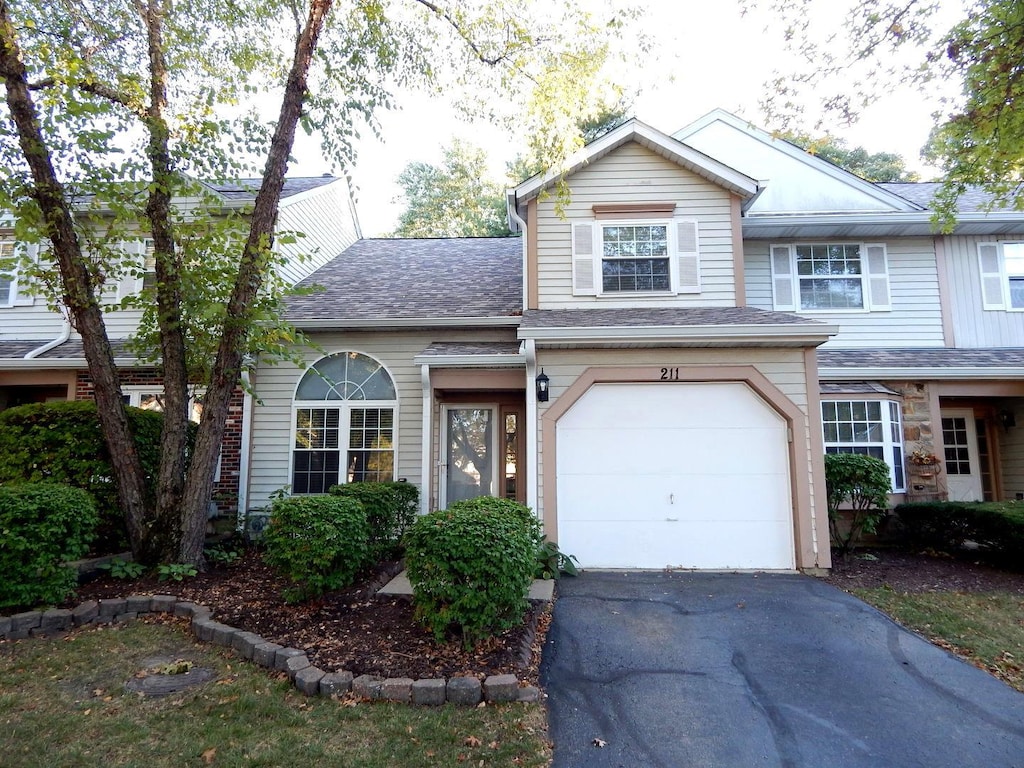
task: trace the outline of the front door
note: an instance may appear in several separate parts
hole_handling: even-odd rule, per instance
[[[979,455],[974,412],[970,409],[943,409],[941,414],[948,496],[951,501],[983,501],[982,469]]]
[[[445,408],[444,429],[444,456],[442,460],[441,495],[441,508],[445,508],[453,502],[484,496],[502,495],[497,492],[498,480],[496,456],[499,430],[496,421],[497,408],[493,406],[449,406]]]

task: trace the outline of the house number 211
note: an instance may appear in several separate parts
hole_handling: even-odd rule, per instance
[[[665,381],[679,381],[679,368],[663,368],[660,369],[660,380]]]

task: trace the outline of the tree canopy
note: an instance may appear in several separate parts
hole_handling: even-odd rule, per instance
[[[877,182],[911,182],[920,180],[918,174],[907,170],[904,158],[897,154],[885,152],[871,153],[859,146],[850,148],[843,139],[827,135],[815,138],[805,134],[788,132],[780,135],[782,138],[800,147],[810,153],[855,174],[868,181]]]
[[[1016,0],[966,0],[961,20],[951,25],[942,18],[949,5],[919,0],[852,0],[839,7],[830,2],[827,17],[811,13],[812,0],[747,0],[747,6],[767,5],[779,19],[787,45],[806,65],[797,71],[774,73],[762,106],[779,129],[806,122],[808,109],[823,115],[819,123],[854,121],[867,105],[904,87],[914,87],[937,101],[936,126],[923,155],[945,171],[944,185],[935,202],[938,214],[935,222],[947,230],[954,223],[956,198],[970,186],[981,185],[993,194],[993,204],[1024,208],[1024,84],[1020,52],[1024,49],[1024,4]],[[959,84],[959,93],[943,93],[950,83]]]
[[[19,241],[45,244],[48,257],[20,265],[67,315],[81,336],[122,507],[128,518],[133,548],[142,559],[201,563],[203,530],[231,394],[240,382],[248,353],[284,352],[293,335],[276,325],[266,337],[267,321],[274,316],[275,219],[297,129],[319,134],[325,156],[340,170],[351,167],[360,130],[376,130],[377,111],[394,106],[396,87],[454,88],[489,94],[483,101],[463,100],[467,111],[493,102],[514,106],[536,156],[553,166],[580,144],[576,121],[609,91],[599,74],[628,15],[602,10],[599,17],[566,2],[539,11],[529,0],[456,0],[443,5],[426,0],[244,0],[232,3],[156,0],[0,0],[0,73],[7,97],[0,124],[0,207],[14,213]],[[155,282],[137,301],[151,317],[150,355],[163,374],[165,416],[156,509],[148,509],[141,468],[132,444],[105,319],[112,285],[145,269],[138,258],[126,258],[124,244],[142,236],[152,238]],[[232,211],[200,181],[242,177],[258,177],[255,203],[245,211]],[[185,451],[187,389],[199,378],[206,390],[202,420],[192,456]],[[268,100],[279,107],[269,118],[259,106]]]

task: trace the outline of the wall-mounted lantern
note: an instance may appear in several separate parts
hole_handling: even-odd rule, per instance
[[[541,373],[536,378],[536,396],[538,402],[548,402],[549,398],[549,377],[546,376],[542,367]]]

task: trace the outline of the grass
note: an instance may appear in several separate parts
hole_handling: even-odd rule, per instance
[[[1024,597],[1004,592],[972,593],[946,592],[924,593],[901,593],[884,588],[852,590],[858,597],[893,617],[898,622],[995,675],[1020,691],[1024,692]]]
[[[219,648],[196,644],[182,627],[138,621],[127,624],[78,630],[64,638],[0,643],[0,762],[7,768],[38,766],[288,766],[297,765],[378,767],[423,766],[546,766],[551,758],[541,705],[507,705],[470,708],[428,708],[378,703],[360,703],[304,697],[286,682]],[[215,682],[164,698],[147,698],[125,691],[124,683],[143,668],[154,666],[154,658],[185,659],[217,671]]]

